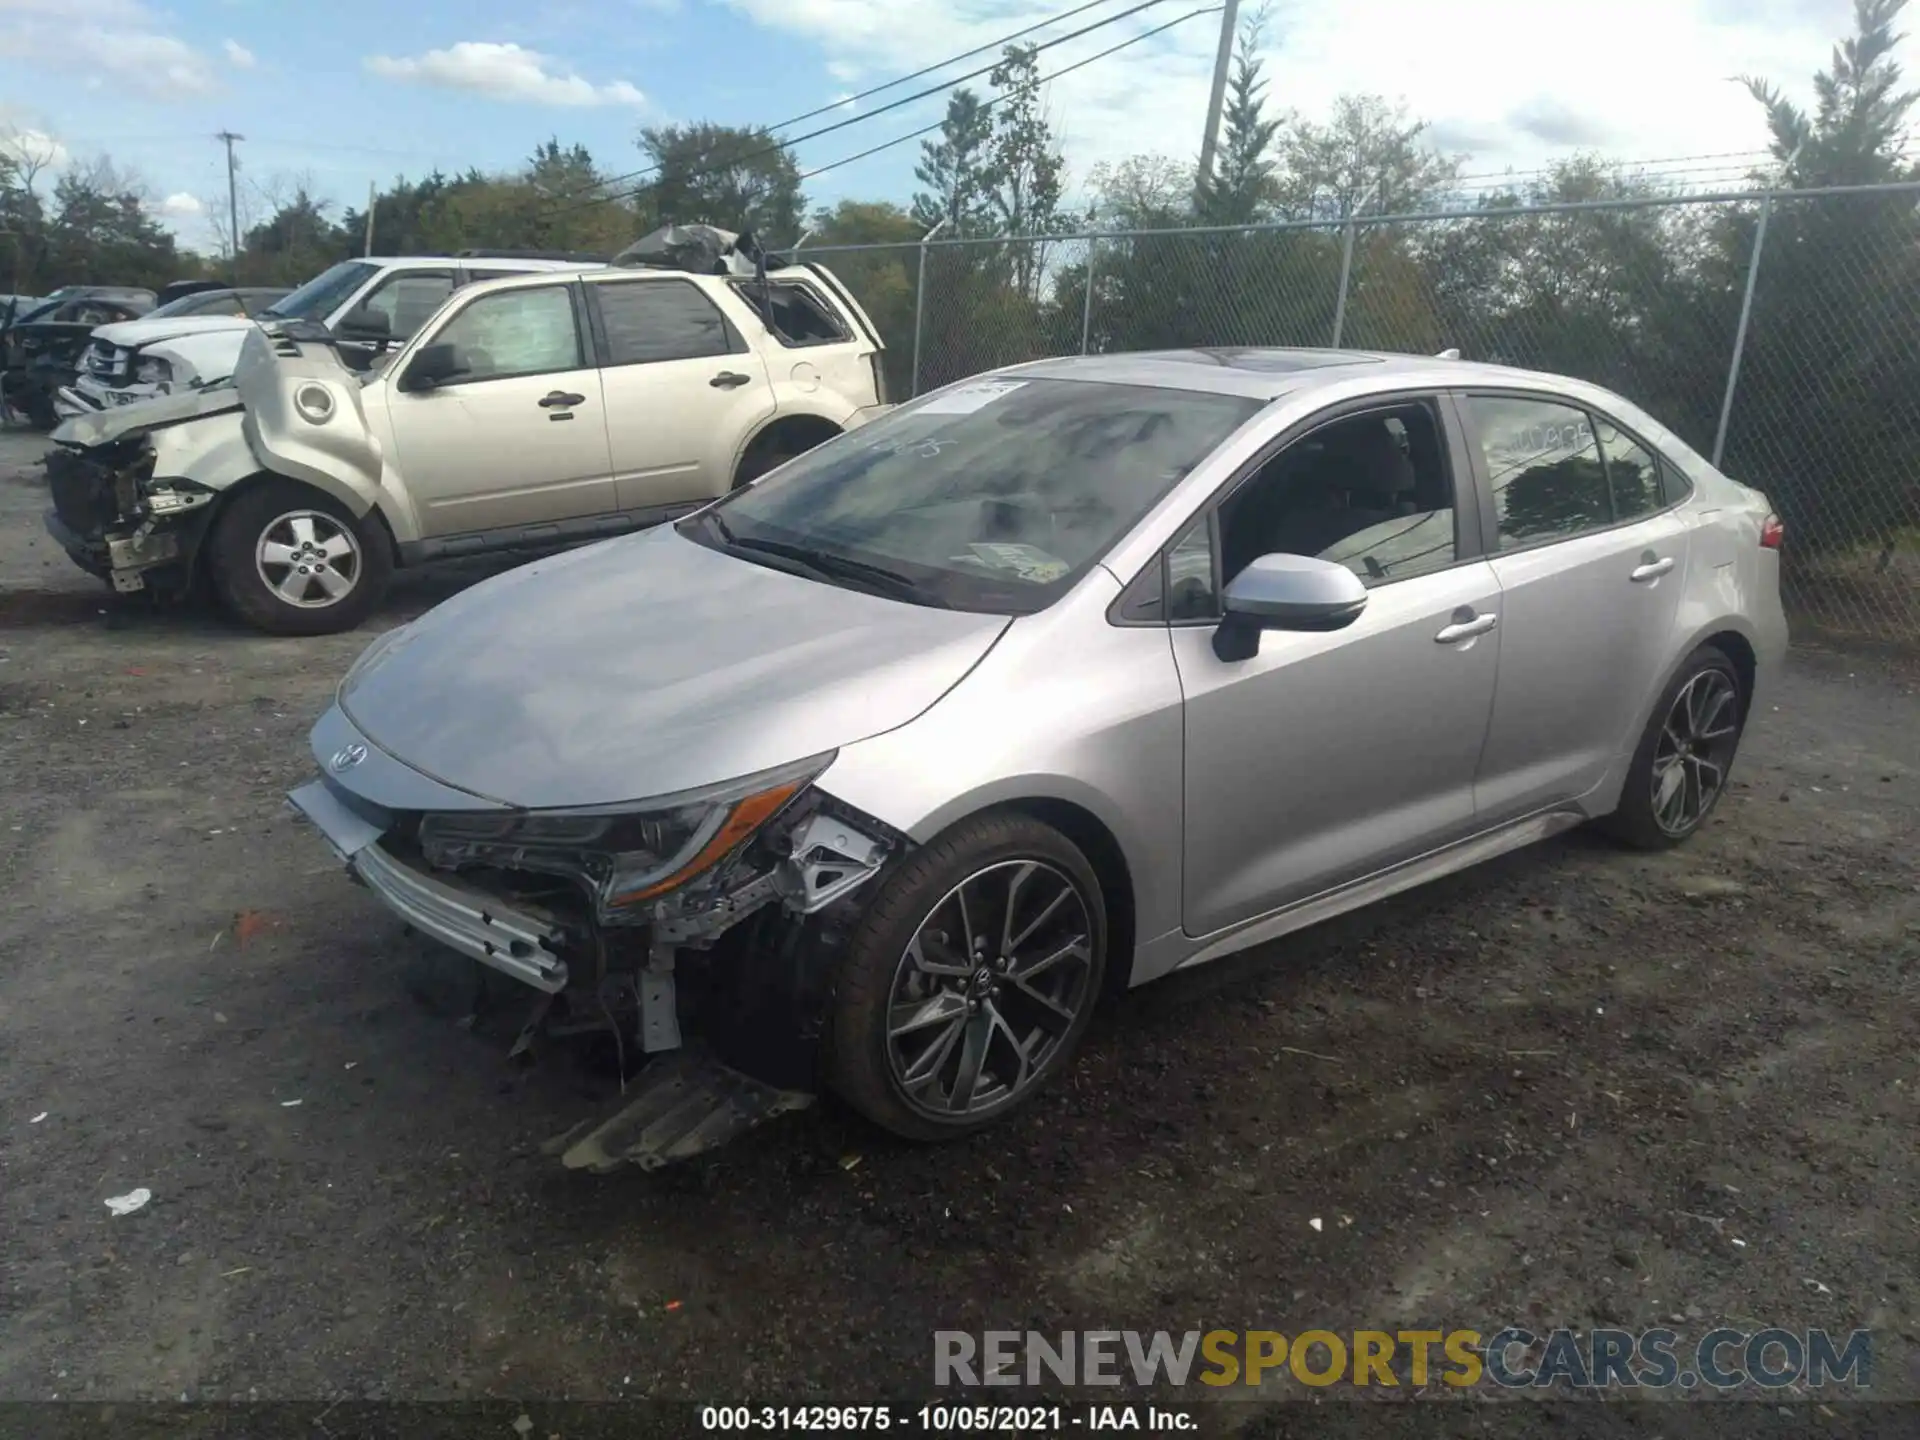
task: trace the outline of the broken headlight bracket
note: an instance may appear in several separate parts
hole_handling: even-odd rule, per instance
[[[857,823],[816,804],[785,834],[785,858],[730,889],[726,883],[742,872],[740,866],[725,867],[713,885],[663,900],[654,907],[648,959],[639,977],[640,1042],[648,1054],[679,1048],[681,1042],[674,977],[675,953],[680,947],[709,948],[720,935],[775,901],[799,918],[815,914],[858,889],[876,874],[896,847],[892,839],[869,833]]]

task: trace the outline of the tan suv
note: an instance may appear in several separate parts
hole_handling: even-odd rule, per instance
[[[773,270],[764,279],[625,267],[505,278],[459,289],[390,357],[362,375],[342,364],[330,331],[296,321],[249,333],[231,385],[184,393],[70,421],[54,433],[48,527],[76,562],[124,591],[183,592],[202,563],[229,610],[264,631],[324,634],[354,626],[377,604],[394,567],[456,555],[566,544],[643,528],[692,510],[834,435],[863,424],[884,408],[881,342],[871,320],[825,267],[805,263]]]

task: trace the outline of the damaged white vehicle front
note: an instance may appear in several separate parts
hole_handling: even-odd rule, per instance
[[[207,548],[222,495],[246,481],[272,476],[310,490],[309,510],[369,514],[381,489],[382,456],[361,402],[362,379],[341,363],[321,333],[298,339],[294,329],[255,329],[245,337],[232,383],[164,396],[142,404],[68,419],[52,434],[55,446],[46,459],[52,503],[45,525],[75,563],[124,592],[147,591],[166,599],[185,595],[203,548]],[[213,558],[214,579],[224,591],[250,580],[265,589],[271,572],[262,540],[251,555]],[[365,578],[365,550],[356,542],[337,569],[343,587]]]

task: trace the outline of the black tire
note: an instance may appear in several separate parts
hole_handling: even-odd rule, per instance
[[[1749,698],[1739,669],[1721,649],[1708,644],[1692,651],[1661,695],[1633,757],[1617,810],[1601,823],[1609,833],[1632,847],[1658,851],[1683,843],[1703,825],[1724,795],[1746,717]],[[1675,714],[1684,694],[1691,712],[1713,711],[1697,729],[1711,736],[1704,739]],[[1662,782],[1656,787],[1655,767],[1660,768]],[[1715,770],[1720,778],[1708,786]]]
[[[854,1108],[884,1129],[912,1140],[945,1140],[972,1133],[1020,1107],[1067,1065],[1084,1034],[1104,983],[1107,940],[1106,915],[1098,878],[1080,850],[1053,828],[1024,815],[1001,811],[969,819],[909,857],[884,880],[849,941],[828,1016],[827,1072],[829,1085]],[[977,991],[988,1018],[1003,1016],[1004,1040],[968,1001],[981,978],[932,981],[909,963],[908,947],[921,934],[923,955],[932,948],[932,927],[964,882],[991,899],[1002,883],[1021,922],[1031,921],[1057,889],[1072,888],[1078,905],[1063,901],[1041,927],[1024,963],[1031,965],[1044,947],[1070,944],[1076,927],[1084,925],[1086,954],[1034,973],[1033,979],[1055,988],[1060,1003],[1051,1011],[1036,1010],[1032,984],[1019,983],[1019,960]],[[964,1064],[973,1026],[986,1025],[986,1052],[1003,1093],[961,1113],[951,1109],[961,1084],[956,1076],[944,1097],[939,1088],[948,1060],[935,1062],[928,1085],[916,1098],[896,1070],[896,1056],[888,1032],[898,984],[958,986],[939,1001],[970,1007],[945,1016],[919,1058],[923,1060],[946,1038],[955,1065]],[[1014,1049],[1014,1025],[1029,1029],[1026,1042]],[[933,995],[903,996],[904,1003],[933,1004]],[[1017,1064],[1018,1083],[1007,1084],[1005,1071]],[[978,963],[981,972],[993,969],[993,956]],[[1013,933],[1013,921],[1004,921],[1000,933]],[[957,1046],[948,1031],[959,1025]]]
[[[207,567],[221,602],[234,616],[257,629],[276,635],[312,636],[347,631],[359,625],[381,601],[390,581],[394,560],[387,532],[374,512],[357,521],[343,506],[319,491],[277,476],[247,488],[226,504],[206,542]],[[311,576],[294,565],[261,559],[262,546],[322,534],[329,546],[337,535],[349,537],[352,544],[344,555],[313,555]],[[268,569],[284,575],[287,586],[301,585],[306,603],[296,603],[267,582]],[[349,582],[336,598],[329,595],[330,585],[341,578]],[[305,530],[292,529],[301,522],[294,517],[305,517]]]
[[[777,443],[764,445],[756,441],[741,459],[731,487],[736,490],[740,489],[794,457],[795,452]]]

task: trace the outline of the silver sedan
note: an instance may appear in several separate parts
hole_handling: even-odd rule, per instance
[[[312,735],[321,776],[292,796],[358,878],[418,933],[525,988],[526,1029],[607,1027],[646,1065],[623,1113],[568,1142],[569,1164],[664,1163],[830,1088],[881,1126],[917,1139],[957,1136],[1005,1115],[1067,1066],[1102,996],[1237,951],[1590,820],[1642,848],[1685,841],[1722,797],[1741,734],[1786,645],[1777,571],[1782,529],[1765,496],[1725,477],[1651,416],[1615,394],[1571,379],[1461,362],[1347,352],[1232,349],[1051,360],[981,376],[910,403],[668,527],[535,563],[477,586],[367,649]]]

